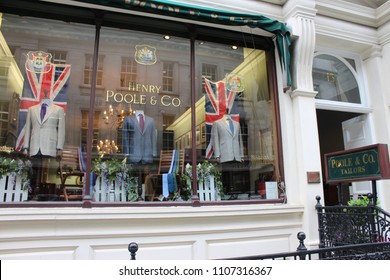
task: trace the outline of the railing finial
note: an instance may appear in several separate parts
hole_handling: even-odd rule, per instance
[[[299,241],[299,245],[297,249],[297,251],[300,251],[307,250],[307,249],[304,244],[304,240],[306,239],[306,234],[303,232],[298,232],[297,237]]]
[[[136,260],[135,255],[136,257],[136,253],[138,250],[138,244],[134,242],[131,242],[128,246],[128,251],[129,251],[131,256],[130,260]]]

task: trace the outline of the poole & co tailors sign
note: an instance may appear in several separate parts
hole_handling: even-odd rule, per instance
[[[326,176],[326,180],[328,184],[345,182],[362,181],[385,179],[390,179],[390,169],[388,149],[386,144],[376,144],[355,149],[347,150],[334,153],[325,154]]]

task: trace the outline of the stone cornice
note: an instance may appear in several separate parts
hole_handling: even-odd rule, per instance
[[[355,23],[373,27],[377,28],[378,27],[390,20],[390,3],[388,2],[376,9],[371,8],[339,0],[327,1],[329,0],[316,0],[316,9],[318,10],[318,14],[327,16],[348,21]]]

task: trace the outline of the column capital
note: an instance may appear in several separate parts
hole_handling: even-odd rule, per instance
[[[312,71],[312,66],[313,62],[316,38],[315,19],[317,11],[315,8],[315,1],[309,0],[289,0],[283,7],[283,13],[291,32],[292,38],[293,38],[291,74],[292,78],[292,88],[307,91],[313,90]]]
[[[291,98],[302,97],[307,97],[312,98],[314,99],[318,93],[317,91],[312,91],[296,89],[291,92],[290,93]]]
[[[374,45],[372,46],[362,54],[362,56],[363,60],[367,60],[371,58],[382,57],[382,46],[376,45]]]

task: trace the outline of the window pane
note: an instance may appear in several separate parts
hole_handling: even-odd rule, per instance
[[[80,150],[86,142],[85,128],[86,113],[82,110],[89,109],[90,88],[86,90],[83,85],[90,83],[92,71],[92,56],[94,40],[94,27],[80,24],[2,14],[1,32],[7,44],[12,47],[12,54],[7,52],[7,47],[0,50],[1,61],[9,61],[0,65],[0,69],[7,68],[7,76],[3,77],[6,81],[0,84],[0,119],[0,139],[3,149],[25,152],[31,158],[23,157],[17,152],[1,155],[2,164],[8,163],[8,174],[2,177],[0,184],[9,190],[0,201],[60,201],[81,200],[84,177],[80,165],[84,159],[81,155]],[[18,181],[14,190],[6,176],[15,169],[19,176],[24,175],[29,176],[29,181]],[[57,161],[56,156],[62,153],[62,161]],[[44,103],[48,106],[42,108]],[[11,159],[17,160],[10,163]],[[82,35],[83,41],[79,40]]]
[[[185,126],[175,131],[171,125],[185,114],[190,105],[190,47],[189,40],[175,38],[168,40],[161,41],[161,35],[111,28],[102,28],[101,34],[100,51],[104,58],[103,77],[105,92],[97,97],[95,110],[101,112],[100,123],[98,129],[98,142],[94,149],[94,168],[98,176],[96,182],[94,199],[101,202],[120,201],[136,202],[140,200],[145,200],[151,203],[157,201],[167,201],[188,200],[191,196],[183,191],[183,186],[180,175],[184,169],[184,161],[182,162],[172,154],[168,162],[176,164],[169,173],[169,167],[160,165],[161,154],[165,151],[172,152],[175,148],[174,138],[185,137],[190,128],[190,122],[186,122]],[[115,190],[111,193],[106,192],[106,184],[113,184],[107,176],[101,172],[101,168],[110,164],[127,176],[115,178]],[[162,173],[179,174],[170,176],[169,183],[163,181]],[[191,147],[190,143],[180,151],[184,156],[184,149]],[[112,40],[113,36],[121,40]]]
[[[361,102],[359,89],[357,81],[351,65],[354,66],[350,59],[348,63],[350,67],[342,61],[334,56],[322,54],[315,57],[313,64],[313,75],[314,89],[318,92],[317,99],[354,103],[360,104]]]
[[[279,198],[277,183],[279,179],[276,144],[277,138],[275,126],[274,101],[268,87],[268,80],[266,68],[266,56],[264,51],[246,48],[239,48],[234,50],[227,45],[205,42],[196,45],[197,75],[201,77],[197,85],[197,128],[197,146],[202,156],[197,162],[202,163],[211,163],[222,171],[219,188],[220,193],[215,199],[230,200],[238,200]],[[199,196],[201,200],[215,200],[207,191],[199,187]]]

